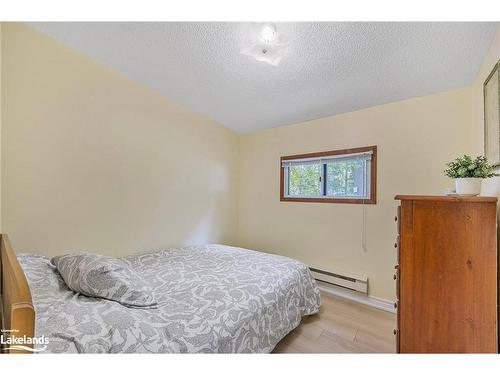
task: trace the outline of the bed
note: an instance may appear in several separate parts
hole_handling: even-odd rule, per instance
[[[47,257],[31,254],[14,254],[4,235],[2,241],[2,287],[5,315],[13,316],[3,326],[9,329],[17,329],[19,334],[48,338],[47,348],[41,353],[269,353],[281,339],[299,325],[303,316],[318,313],[321,302],[318,288],[308,268],[300,262],[289,258],[245,249],[219,245],[194,246],[164,250],[122,258],[153,286],[158,305],[155,309],[130,308],[109,300],[84,296],[69,289]],[[17,302],[4,297],[12,292],[13,286],[12,270],[16,270],[17,285],[28,284],[23,293],[16,293]]]

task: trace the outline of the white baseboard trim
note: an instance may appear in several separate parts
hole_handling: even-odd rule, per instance
[[[320,291],[339,297],[354,301],[363,304],[396,314],[396,310],[394,307],[394,302],[376,297],[371,296],[362,294],[358,292],[339,287],[326,283],[317,280],[318,288],[319,286]]]

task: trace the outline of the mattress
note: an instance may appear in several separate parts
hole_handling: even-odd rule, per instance
[[[158,309],[129,308],[113,301],[89,297],[74,292],[68,288],[48,257],[30,254],[19,254],[18,258],[26,274],[31,290],[36,314],[35,335],[48,337],[49,342],[44,353],[269,353],[281,339],[298,326],[303,316],[318,313],[321,303],[319,290],[307,266],[300,262],[289,258],[240,248],[218,245],[205,245],[171,249],[122,258],[142,276],[153,287]]]

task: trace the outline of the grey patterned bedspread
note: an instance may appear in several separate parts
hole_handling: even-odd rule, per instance
[[[123,258],[153,286],[158,305],[157,309],[128,308],[113,301],[88,297],[71,291],[45,256],[19,253],[18,258],[26,273],[31,290],[36,313],[36,336],[44,335],[50,339],[47,352],[60,353],[269,353],[282,338],[299,325],[301,318],[318,312],[321,302],[318,288],[308,268],[301,262],[285,257],[221,245],[205,245],[166,250]]]

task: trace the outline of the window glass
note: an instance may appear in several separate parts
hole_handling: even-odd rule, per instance
[[[347,160],[345,161],[331,162],[326,164],[327,171],[326,184],[326,196],[341,197],[362,197],[366,196],[365,183],[366,177],[366,161],[362,160]]]
[[[288,167],[288,195],[293,196],[322,196],[321,181],[322,165],[318,164],[313,164],[311,165],[296,165]]]

